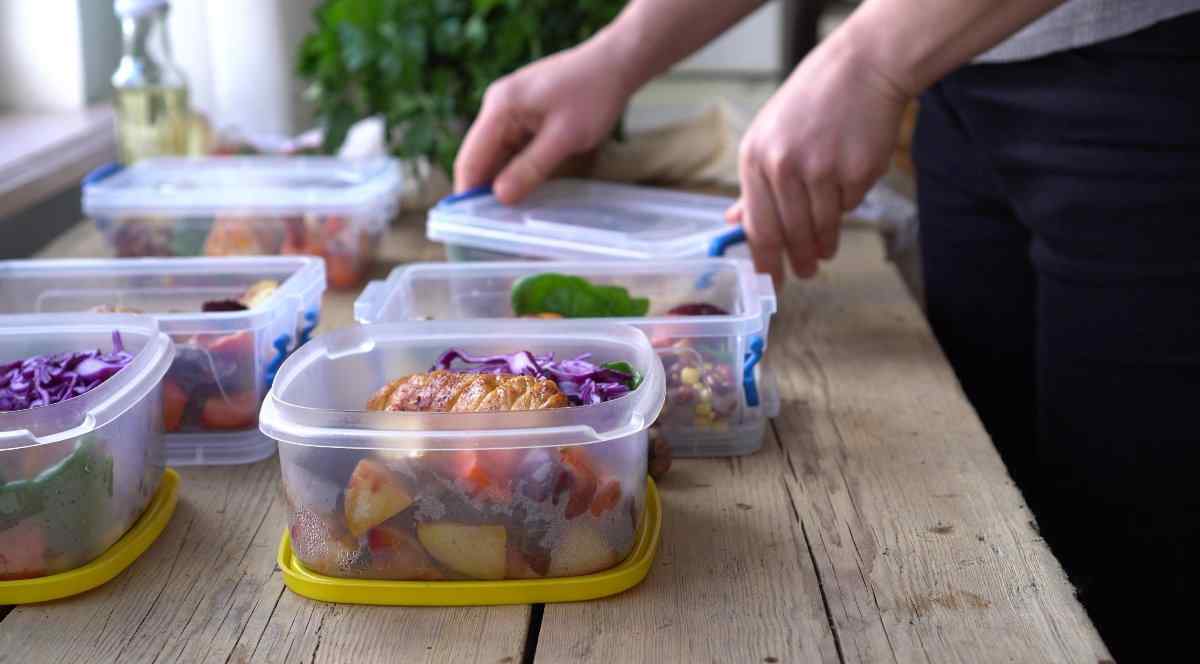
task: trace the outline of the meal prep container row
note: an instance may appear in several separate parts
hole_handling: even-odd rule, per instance
[[[277,257],[44,260],[0,262],[0,315],[18,313],[82,313],[98,306],[132,307],[153,316],[177,346],[176,358],[164,380],[165,406],[174,416],[168,418],[167,461],[171,466],[250,463],[273,455],[276,445],[257,430],[258,409],[276,371],[288,354],[305,342],[319,322],[326,269],[320,258],[302,256]],[[265,302],[247,311],[201,312],[203,302],[236,298],[252,284],[266,279],[279,283],[277,289]]]
[[[289,509],[290,549],[308,570],[333,578],[439,581],[578,577],[617,567],[634,548],[646,501],[648,430],[663,406],[665,382],[662,366],[647,337],[638,329],[609,322],[572,322],[550,328],[535,321],[512,320],[477,323],[434,321],[355,326],[318,337],[291,356],[282,367],[262,408],[261,428],[278,442],[284,487]],[[519,412],[451,413],[363,411],[364,405],[378,388],[401,376],[426,371],[450,347],[476,354],[506,354],[522,350],[568,358],[591,352],[591,362],[626,361],[645,377],[638,388],[622,397],[596,405]]]
[[[83,207],[119,257],[167,256],[316,255],[325,259],[331,287],[344,289],[360,286],[378,252],[381,235],[398,209],[402,180],[398,163],[392,159],[346,160],[329,157],[252,157],[159,158],[140,161],[128,168],[113,164],[94,171],[83,183]]]
[[[36,315],[2,317],[0,325],[0,362],[11,362],[37,355],[113,347],[113,331],[119,332],[125,349],[134,355],[130,363],[100,385],[82,395],[57,403],[14,412],[0,412],[0,592],[15,580],[46,577],[84,566],[114,545],[141,515],[157,491],[164,472],[164,428],[162,419],[163,379],[174,356],[173,344],[152,319],[138,316],[100,314],[69,317]]]
[[[603,319],[635,326],[645,332],[662,359],[666,373],[666,402],[659,424],[663,435],[678,456],[720,456],[749,454],[760,447],[767,418],[778,415],[778,395],[770,374],[759,361],[768,337],[770,317],[776,312],[776,297],[769,276],[756,274],[749,261],[725,258],[700,258],[668,261],[589,261],[417,264],[396,268],[386,281],[371,282],[355,304],[355,319],[362,323],[426,320],[442,321],[475,320],[480,327],[497,325],[496,320],[514,319],[511,292],[522,278],[549,272],[581,277],[594,284],[622,286],[634,296],[650,298],[651,308],[646,317]],[[667,313],[678,305],[699,302],[714,305],[729,313],[723,315],[681,316]],[[577,319],[539,321],[545,326],[590,324]]]

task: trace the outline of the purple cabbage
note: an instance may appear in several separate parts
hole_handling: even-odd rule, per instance
[[[108,354],[99,350],[42,355],[6,364],[0,364],[0,412],[17,411],[57,403],[83,394],[98,386],[129,364],[134,356],[125,350],[119,332],[113,331],[113,350]]]
[[[597,404],[623,396],[636,387],[639,377],[634,374],[607,365],[597,365],[589,361],[591,353],[585,353],[572,359],[556,361],[553,353],[543,356],[536,356],[528,351],[520,351],[509,355],[473,356],[457,349],[451,349],[444,352],[432,368],[459,372],[522,375],[553,380],[573,406]],[[455,361],[460,361],[464,366],[454,367]]]

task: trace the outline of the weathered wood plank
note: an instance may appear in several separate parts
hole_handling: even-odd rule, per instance
[[[1060,567],[1032,525],[1032,518],[977,418],[965,400],[923,317],[898,281],[880,262],[881,249],[875,236],[847,235],[840,260],[818,280],[790,288],[777,327],[789,333],[774,335],[771,360],[778,368],[786,407],[775,423],[796,505],[823,584],[846,661],[1097,661],[1109,657]]]
[[[792,284],[784,294],[768,360],[778,375],[785,403],[764,451],[742,461],[681,463],[678,475],[663,483],[667,506],[664,548],[646,585],[605,603],[546,607],[537,650],[538,660],[559,661],[584,655],[608,661],[793,661],[814,659],[802,641],[775,645],[783,623],[795,633],[812,632],[811,611],[795,617],[779,609],[826,604],[833,635],[818,640],[820,656],[829,658],[828,640],[847,662],[978,661],[1099,661],[1109,657],[1059,566],[1030,523],[1032,518],[952,375],[916,305],[885,261],[875,233],[846,232],[839,259],[814,282]],[[716,485],[684,495],[674,483]],[[755,507],[737,514],[738,503]]]
[[[817,577],[788,497],[789,489],[780,470],[784,462],[777,444],[770,442],[754,456],[723,460],[678,460],[660,485],[664,503],[664,535],[653,569],[644,583],[617,597],[590,603],[546,605],[535,661],[667,662],[802,661],[838,662],[837,650],[821,598]]]

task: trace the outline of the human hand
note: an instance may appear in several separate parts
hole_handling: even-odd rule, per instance
[[[800,64],[754,119],[739,147],[741,196],[725,215],[730,222],[744,225],[757,270],[771,274],[778,283],[783,278],[785,253],[796,276],[811,277],[817,272],[819,261],[834,257],[843,212],[854,208],[885,170],[897,142],[903,110],[911,96],[890,80],[851,44],[831,37]]]
[[[455,163],[455,190],[460,191],[491,182],[496,197],[505,204],[514,204],[530,193],[570,156],[592,149],[606,137],[621,115],[634,87],[611,58],[604,58],[603,44],[593,41],[537,61],[493,83],[486,91],[481,110],[466,136]]]

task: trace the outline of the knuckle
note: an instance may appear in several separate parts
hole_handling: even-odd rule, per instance
[[[501,109],[512,105],[515,95],[514,87],[510,78],[505,77],[496,80],[487,87],[482,100],[485,107]]]
[[[763,161],[763,166],[769,173],[775,176],[782,176],[788,174],[792,171],[792,163],[791,152],[786,146],[778,145],[774,145],[767,149]]]

